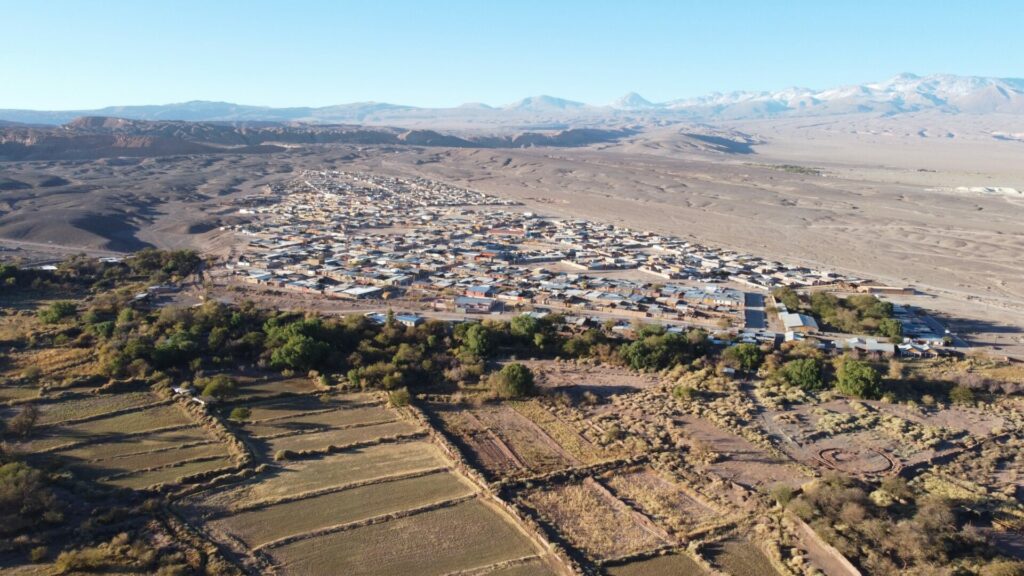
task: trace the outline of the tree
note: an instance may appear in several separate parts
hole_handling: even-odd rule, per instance
[[[861,398],[878,398],[881,394],[879,373],[868,363],[850,358],[844,358],[839,364],[836,374],[836,389],[841,393]]]
[[[37,316],[42,322],[50,324],[56,323],[66,318],[74,315],[77,311],[77,307],[74,302],[66,301],[57,301],[37,311]]]
[[[810,358],[801,358],[786,362],[780,369],[778,373],[782,379],[789,385],[798,387],[806,391],[820,390],[824,384],[821,371],[821,367],[816,359]]]
[[[41,527],[41,521],[49,523],[60,521],[62,517],[58,500],[46,485],[45,479],[42,473],[20,462],[10,462],[0,466],[0,535],[12,537],[32,529]]]
[[[756,371],[762,360],[762,354],[759,348],[755,344],[749,343],[744,343],[728,347],[723,354],[723,358],[728,366],[747,372],[752,372]]]
[[[280,369],[285,368],[304,371],[319,367],[327,357],[330,351],[329,345],[314,339],[304,334],[294,334],[280,347],[274,350],[271,355],[271,364],[276,368]]]
[[[878,333],[883,336],[895,340],[902,338],[902,324],[900,321],[893,318],[885,318],[880,321],[878,327]]]
[[[525,365],[518,363],[512,363],[506,365],[498,372],[492,374],[488,382],[491,389],[497,397],[508,399],[524,397],[534,392],[534,377],[532,371]]]
[[[791,312],[797,311],[800,307],[800,299],[796,292],[788,287],[781,287],[776,289],[772,293],[773,297],[779,302],[781,302]]]
[[[526,340],[532,339],[533,335],[540,329],[540,324],[538,320],[529,314],[523,314],[512,319],[510,323],[510,331],[513,336]]]
[[[489,329],[481,324],[473,323],[465,331],[463,338],[462,345],[464,349],[473,355],[479,358],[486,358],[492,347],[492,336]]]

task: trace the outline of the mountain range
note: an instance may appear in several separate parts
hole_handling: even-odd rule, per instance
[[[115,106],[92,110],[49,111],[0,109],[0,121],[28,124],[60,125],[82,116],[122,118],[153,121],[298,122],[323,124],[346,123],[366,125],[417,125],[425,123],[459,124],[465,128],[510,125],[520,128],[555,129],[599,123],[681,119],[700,121],[735,120],[795,116],[821,116],[847,114],[893,115],[931,110],[953,114],[1024,114],[1024,79],[945,75],[918,76],[911,74],[902,74],[884,81],[821,90],[794,88],[772,92],[745,91],[709,94],[701,97],[652,102],[635,93],[629,93],[607,105],[595,105],[544,95],[529,97],[508,105],[497,107],[474,103],[448,108],[428,108],[377,102],[363,102],[320,107],[300,107],[280,108],[243,105],[224,102],[198,101],[163,105]]]

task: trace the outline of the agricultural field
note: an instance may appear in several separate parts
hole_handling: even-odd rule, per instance
[[[552,410],[543,399],[532,399],[493,405],[484,405],[477,407],[439,403],[431,403],[425,408],[434,415],[448,435],[465,450],[467,456],[492,479],[526,477],[574,467],[590,465],[623,457],[628,453],[619,446],[603,446],[589,439],[574,426]]]
[[[475,499],[375,524],[363,525],[313,538],[300,540],[267,550],[273,566],[283,574],[345,574],[353,576],[402,576],[408,574],[439,575],[457,572],[479,570],[537,556],[537,551],[528,538],[502,517],[498,511],[480,499]]]
[[[127,392],[129,393],[82,396],[60,402],[41,404],[36,431],[19,447],[59,466],[73,470],[82,477],[113,486],[142,489],[164,484],[173,484],[192,475],[233,468],[233,457],[226,446],[208,431],[201,427],[178,405],[164,401],[149,392]]]
[[[648,467],[635,470],[625,470],[611,475],[600,480],[615,495],[663,526],[667,527],[673,534],[683,535],[699,528],[710,521],[715,521],[725,516],[711,505],[701,500],[698,496],[690,494],[681,486],[667,479],[656,471]]]
[[[520,502],[534,511],[562,537],[574,547],[596,560],[609,560],[655,549],[669,544],[673,541],[666,532],[632,509],[591,478],[577,482],[538,489],[521,495]]]
[[[284,574],[333,573],[358,574],[442,574],[463,570],[487,570],[496,573],[547,573],[550,560],[511,516],[492,503],[476,484],[455,469],[454,463],[438,446],[427,439],[422,425],[406,412],[383,405],[379,396],[364,394],[322,394],[318,396],[291,396],[256,402],[244,401],[235,405],[249,408],[248,418],[231,426],[255,448],[266,467],[252,476],[181,497],[174,505],[188,522],[213,541],[227,548],[240,564],[255,572],[274,571]]]
[[[625,564],[610,566],[605,569],[609,576],[652,576],[675,575],[699,576],[710,573],[684,551],[673,553],[630,562]]]
[[[711,544],[702,552],[710,561],[714,567],[732,576],[768,576],[779,575],[778,571],[764,552],[751,542],[738,539],[729,539]]]

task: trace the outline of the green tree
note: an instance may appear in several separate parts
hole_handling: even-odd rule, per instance
[[[499,372],[493,373],[489,379],[489,385],[494,394],[501,398],[519,398],[534,393],[534,377],[532,371],[525,365],[518,363],[512,363],[504,366]]]
[[[512,335],[525,341],[532,339],[534,334],[538,332],[540,328],[540,322],[532,316],[527,314],[523,314],[512,319],[510,323],[510,331]]]
[[[949,392],[949,398],[951,402],[958,404],[973,404],[975,401],[975,396],[974,391],[970,388],[961,384],[953,387]]]
[[[883,336],[887,337],[894,340],[901,338],[903,329],[900,321],[893,318],[886,318],[879,321],[878,333]]]
[[[468,326],[463,336],[462,347],[471,354],[479,358],[486,358],[492,349],[492,343],[493,339],[490,330],[482,324],[475,323]]]
[[[236,407],[231,410],[229,418],[232,420],[239,421],[244,421],[249,418],[251,414],[251,410],[246,407]]]
[[[763,355],[759,348],[754,344],[750,343],[744,343],[728,347],[723,353],[723,358],[728,366],[747,372],[752,372],[756,371],[762,360]]]
[[[281,346],[273,351],[271,355],[271,364],[278,369],[290,369],[304,371],[320,367],[330,353],[330,345],[303,334],[294,334]]]
[[[868,363],[850,358],[844,358],[839,364],[836,374],[836,389],[841,393],[861,398],[878,398],[881,394],[880,383],[881,379],[879,373]]]
[[[791,386],[795,386],[807,391],[820,390],[824,384],[821,371],[821,367],[816,359],[812,358],[801,358],[786,362],[780,369],[778,373],[782,380]]]
[[[795,291],[788,287],[782,287],[775,289],[772,293],[773,297],[779,302],[786,306],[790,312],[796,312],[800,307],[801,302],[799,297]]]

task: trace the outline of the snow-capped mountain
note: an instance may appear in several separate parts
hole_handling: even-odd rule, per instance
[[[81,116],[109,116],[140,120],[237,121],[262,121],[328,123],[357,123],[367,125],[422,125],[440,126],[463,120],[479,125],[523,125],[535,122],[563,125],[574,122],[580,126],[635,121],[638,115],[654,121],[682,119],[704,121],[800,116],[830,116],[846,114],[874,114],[887,116],[924,111],[935,111],[951,114],[1024,114],[1024,79],[945,75],[918,76],[911,74],[901,74],[884,81],[819,90],[796,87],[772,92],[748,91],[709,94],[704,96],[654,103],[632,92],[603,107],[546,95],[529,97],[502,107],[472,104],[449,108],[423,108],[376,102],[367,102],[321,107],[276,108],[201,101],[164,105],[111,107],[98,110],[57,111],[0,110],[0,121],[42,124],[61,124]]]
[[[704,116],[748,117],[752,115],[804,114],[837,114],[862,112],[876,112],[887,114],[935,109],[943,112],[980,114],[997,112],[1016,114],[1024,113],[1024,80],[946,75],[917,76],[912,74],[901,74],[885,81],[820,90],[793,88],[775,92],[747,92],[717,93],[697,98],[675,100],[664,104],[669,109]]]

